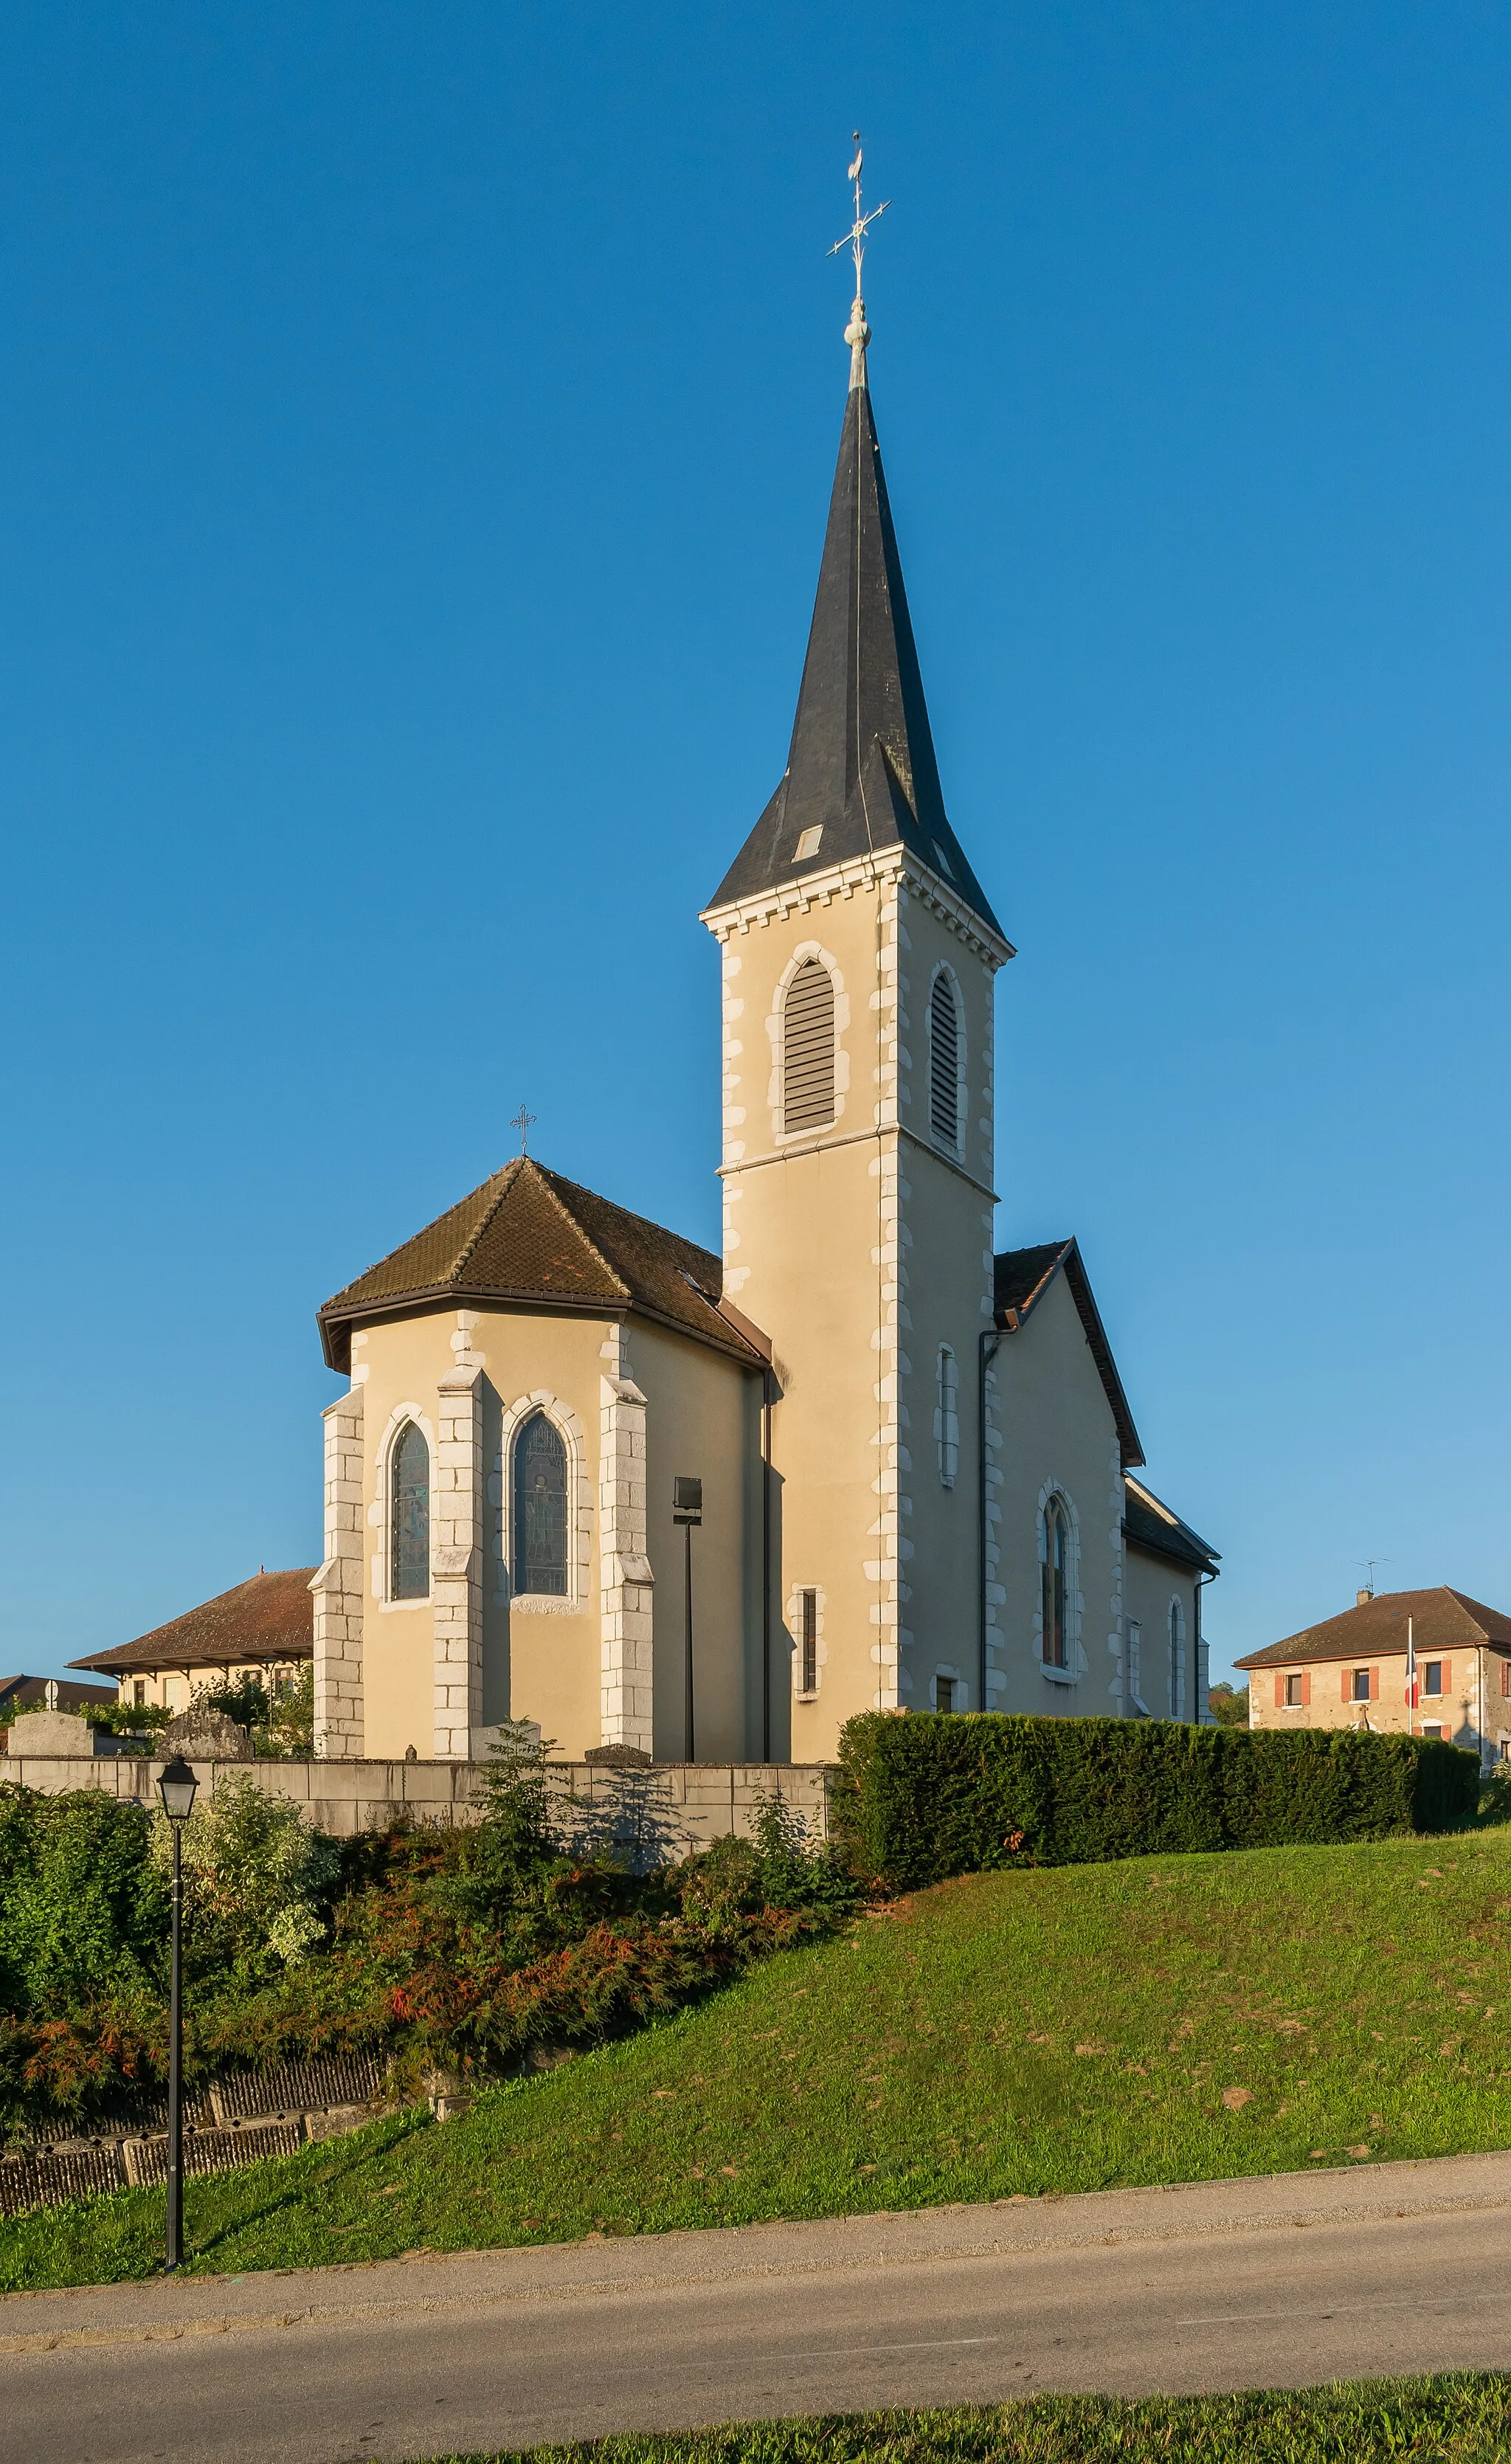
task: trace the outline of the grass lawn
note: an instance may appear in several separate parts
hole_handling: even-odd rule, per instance
[[[1511,2381],[1501,2375],[1466,2373],[1277,2393],[1128,2402],[1096,2397],[1039,2397],[990,2408],[855,2415],[759,2424],[737,2424],[684,2435],[614,2437],[591,2444],[513,2452],[532,2464],[1500,2464],[1511,2449]],[[504,2464],[496,2455],[438,2458],[436,2464]]]
[[[1434,1840],[1169,1858],[969,1879],[920,1895],[821,1946],[776,1958],[674,2022],[479,2099],[470,2117],[442,2126],[406,2115],[301,2154],[186,2187],[189,2263],[219,2272],[766,2219],[805,2217],[1511,2146],[1511,1833],[1491,1831]],[[0,2225],[0,2288],[109,2280],[150,2273],[160,2265],[162,2193],[125,2192]]]
[[[1500,2464],[1511,2450],[1511,2380],[1500,2375],[1463,2374],[1278,2393],[1128,2402],[1094,2397],[1027,2399],[996,2408],[860,2415],[720,2428],[685,2436],[618,2436],[588,2445],[530,2449],[531,2464]],[[452,2457],[441,2464],[501,2464],[500,2457]]]

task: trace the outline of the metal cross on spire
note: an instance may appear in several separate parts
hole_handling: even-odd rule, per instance
[[[529,1127],[534,1125],[537,1116],[528,1111],[522,1101],[519,1111],[508,1124],[518,1132],[520,1143],[520,1155],[525,1157],[528,1154],[527,1138]]]
[[[854,219],[850,230],[827,253],[834,255],[850,247],[855,270],[855,296],[844,340],[850,344],[852,353],[850,385],[852,390],[866,384],[865,352],[870,339],[863,294],[863,271],[865,237],[869,228],[889,207],[889,198],[868,211],[863,210],[862,194],[863,149],[860,131],[853,132],[855,154],[846,175],[853,187]]]

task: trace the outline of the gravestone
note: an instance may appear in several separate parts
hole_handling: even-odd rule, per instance
[[[249,1762],[254,1758],[250,1732],[219,1709],[192,1706],[173,1719],[163,1732],[155,1757],[166,1760],[177,1754],[189,1761]]]
[[[24,1713],[16,1718],[11,1726],[9,1750],[11,1755],[74,1758],[92,1758],[96,1751],[96,1732],[82,1717],[49,1707]]]

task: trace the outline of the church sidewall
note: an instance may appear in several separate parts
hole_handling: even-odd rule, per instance
[[[1122,1710],[1122,1631],[1124,1611],[1123,1484],[1116,1424],[1066,1279],[1058,1274],[1022,1326],[1003,1337],[996,1358],[1002,1469],[1000,1565],[1003,1686],[996,1708],[1057,1716],[1117,1716]],[[1076,1617],[1081,1663],[1069,1683],[1045,1675],[1039,1645],[1043,1505],[1051,1488],[1060,1490],[1072,1511],[1076,1550]]]
[[[1129,1543],[1126,1546],[1124,1592],[1125,1638],[1128,1619],[1139,1625],[1140,1692],[1150,1717],[1196,1719],[1196,1576],[1193,1571]],[[1172,1605],[1180,1609],[1174,1649],[1176,1686],[1172,1685]]]
[[[752,1639],[759,1633],[759,1524],[753,1516],[752,1455],[758,1450],[759,1375],[732,1357],[645,1322],[630,1320],[626,1349],[631,1375],[646,1397],[646,1547],[655,1579],[653,1753],[658,1761],[686,1757],[686,1538],[672,1519],[673,1480],[684,1474],[703,1481],[702,1524],[691,1530],[695,1755],[699,1762],[739,1761],[759,1750],[759,1732],[752,1739],[748,1697]]]

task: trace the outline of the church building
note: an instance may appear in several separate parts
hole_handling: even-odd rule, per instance
[[[1076,1241],[994,1254],[994,999],[1012,946],[946,812],[873,419],[863,301],[846,330],[852,367],[814,612],[786,772],[703,914],[722,970],[722,1257],[520,1156],[337,1295],[318,1312],[326,1360],[350,1385],[326,1410],[324,1559],[313,1580],[317,1752],[333,1756],[470,1758],[504,1718],[532,1720],[568,1754],[627,1749],[665,1761],[827,1761],[846,1719],[866,1708],[1206,1718],[1201,1601],[1216,1554],[1133,1476],[1145,1458]]]

